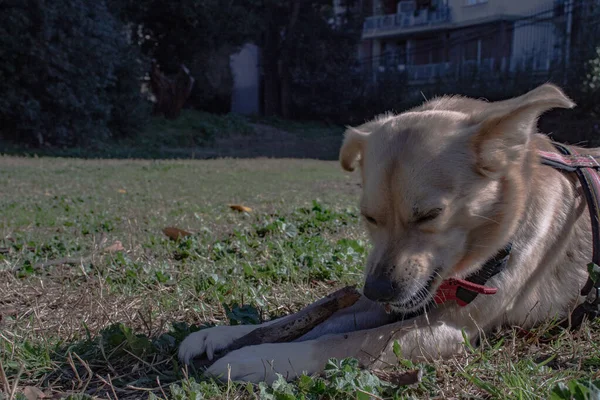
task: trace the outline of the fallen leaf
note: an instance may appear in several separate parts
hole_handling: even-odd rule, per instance
[[[176,240],[180,238],[185,237],[192,235],[192,233],[173,227],[168,227],[163,229],[163,233],[168,237],[173,240]]]
[[[422,382],[423,372],[420,368],[415,370],[404,372],[392,372],[377,370],[372,371],[377,377],[381,379],[391,383],[396,386],[405,386],[414,384]]]
[[[25,396],[28,400],[35,400],[47,398],[48,396],[38,388],[32,386],[28,386],[24,388],[23,392]]]
[[[228,206],[233,210],[235,210],[241,212],[248,212],[248,213],[252,211],[252,209],[248,207],[241,205],[240,205],[233,204]]]
[[[121,242],[119,241],[115,241],[113,244],[105,248],[104,251],[107,252],[113,253],[114,252],[125,251],[125,249]]]
[[[0,247],[0,254],[8,254],[10,252],[10,248],[6,247]]]
[[[123,194],[128,192],[124,189],[118,189],[119,194],[120,193],[124,193]]]

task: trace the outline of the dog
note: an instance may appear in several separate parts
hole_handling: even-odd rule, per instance
[[[591,224],[582,190],[574,174],[566,174],[541,163],[537,151],[557,152],[549,138],[537,132],[537,121],[541,114],[555,108],[571,108],[576,105],[556,85],[544,84],[521,96],[498,102],[490,102],[457,96],[438,97],[400,114],[385,114],[358,127],[347,127],[339,158],[344,170],[351,171],[360,168],[362,183],[360,210],[373,246],[366,264],[362,296],[356,304],[341,311],[293,342],[249,346],[226,354],[206,371],[208,375],[236,381],[272,383],[278,373],[290,381],[302,373],[313,374],[322,372],[328,359],[354,357],[364,368],[380,368],[397,359],[392,348],[397,341],[404,357],[418,362],[451,357],[465,350],[465,338],[474,344],[482,334],[504,326],[531,327],[548,320],[569,315],[570,310],[585,299],[579,292],[587,278],[586,266],[592,255]],[[485,283],[498,291],[492,295],[479,295],[462,307],[456,302],[445,302],[429,307],[438,289],[447,278],[462,279],[476,273],[510,242],[513,248],[503,270]],[[183,364],[204,353],[211,360],[216,352],[258,326],[217,326],[193,333],[180,344],[179,357]],[[580,154],[599,155],[599,151],[576,148]]]

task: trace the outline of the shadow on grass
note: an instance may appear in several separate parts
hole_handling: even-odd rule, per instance
[[[182,389],[194,382],[206,387],[217,386],[213,381],[204,380],[201,375],[201,371],[190,371],[189,376],[186,369],[182,368],[177,358],[177,349],[182,340],[191,333],[213,325],[192,326],[182,323],[175,323],[170,331],[153,338],[137,333],[122,323],[118,323],[109,326],[101,331],[96,337],[64,345],[60,345],[51,351],[51,361],[54,369],[45,375],[41,381],[41,386],[65,394],[73,393],[79,396],[130,398],[146,398],[151,392],[160,397],[171,397],[171,391]]]
[[[29,147],[0,141],[0,154],[30,157],[65,157],[91,159],[204,159],[227,158],[304,158],[328,160],[337,160],[344,127],[316,122],[300,122],[277,119],[243,117],[231,114],[225,115],[216,115],[193,110],[185,110],[177,120],[168,120],[158,117],[152,118],[144,129],[134,137],[123,139],[92,140],[85,147]]]

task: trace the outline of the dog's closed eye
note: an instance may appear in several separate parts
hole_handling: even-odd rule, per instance
[[[417,212],[415,215],[414,219],[415,223],[419,224],[431,221],[435,219],[441,215],[444,209],[440,208],[436,208],[424,213]]]

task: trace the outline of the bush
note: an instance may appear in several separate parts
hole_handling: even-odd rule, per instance
[[[67,0],[7,0],[0,7],[0,78],[0,136],[5,139],[35,145],[47,144],[64,146],[85,145],[114,136],[129,135],[139,129],[147,112],[140,90],[141,64],[136,48],[128,44],[123,25],[109,13],[105,1]]]
[[[185,0],[170,1],[166,0],[106,0],[112,12],[132,27],[134,31],[141,33],[143,53],[147,56],[156,59],[163,73],[169,76],[177,73],[182,63],[186,66],[196,81],[186,105],[194,108],[216,113],[229,113],[233,84],[233,77],[229,67],[231,54],[235,53],[240,46],[257,35],[255,27],[252,23],[253,17],[249,10],[252,3],[247,1]]]
[[[144,133],[137,136],[136,140],[152,148],[166,147],[170,148],[185,147],[191,148],[212,145],[220,137],[228,137],[234,135],[250,135],[254,133],[254,128],[241,117],[234,114],[217,115],[189,109],[182,111],[181,116],[175,120],[168,120],[162,117],[156,117],[152,119]]]
[[[600,47],[597,47],[595,57],[588,61],[586,65],[586,75],[583,84],[583,92],[588,98],[588,102],[590,105],[590,112],[595,118],[600,118]]]

